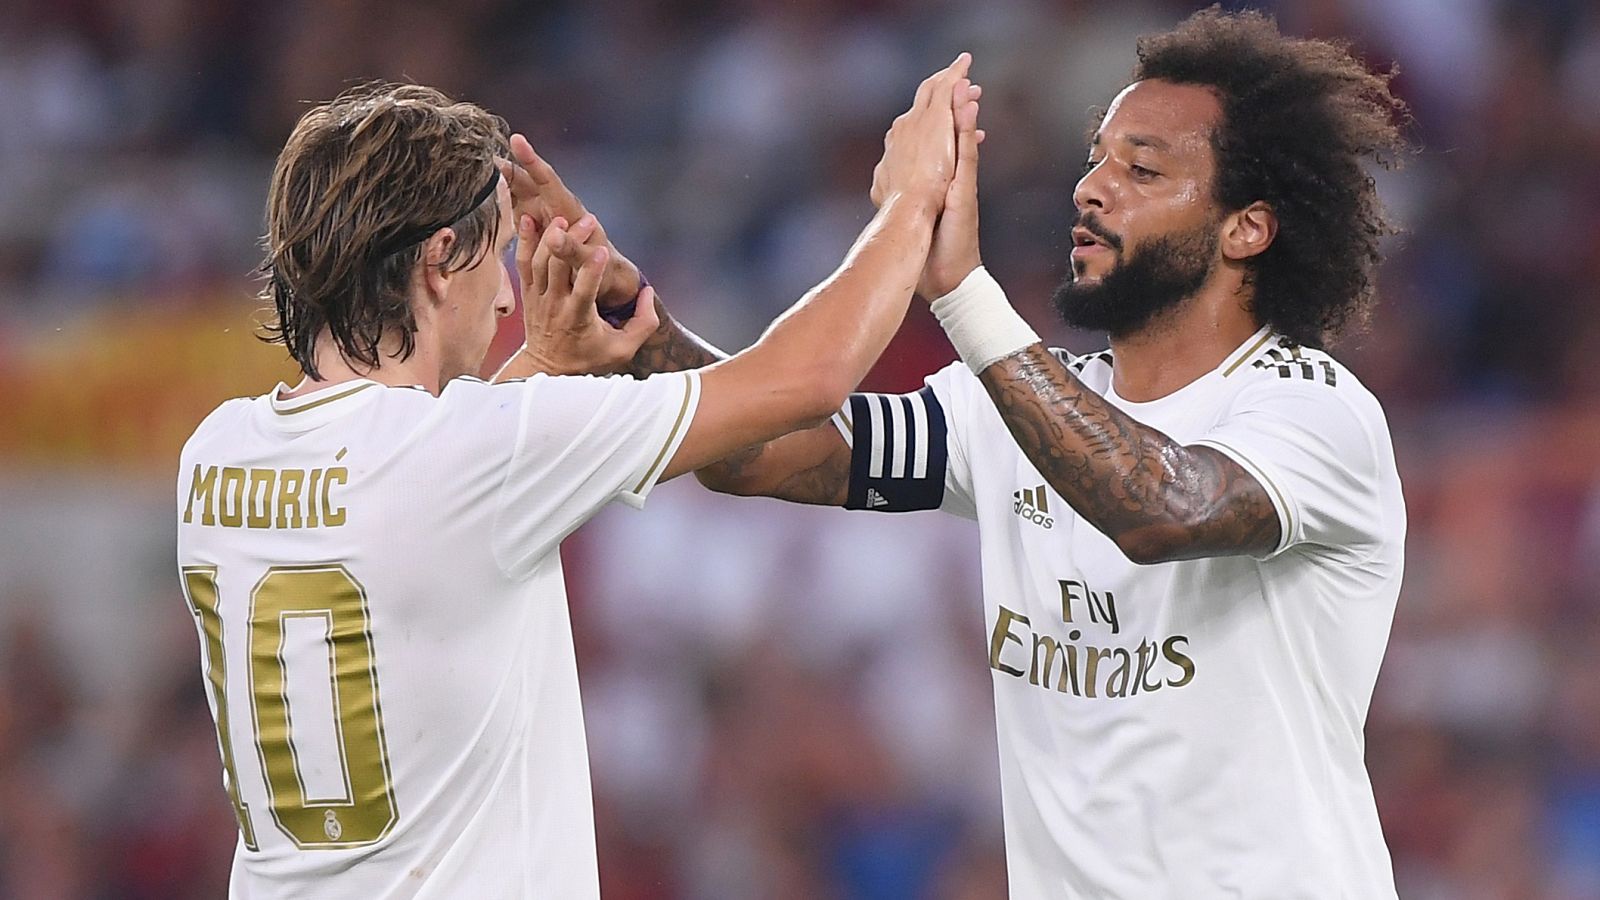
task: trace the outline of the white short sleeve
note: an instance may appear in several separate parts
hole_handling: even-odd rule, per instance
[[[977,520],[977,515],[967,438],[971,416],[969,392],[959,390],[958,381],[970,381],[969,387],[978,381],[964,363],[957,361],[925,379],[925,384],[944,407],[947,421],[946,434],[947,456],[944,497],[939,509],[967,519]]]
[[[521,574],[614,497],[638,509],[642,504],[686,434],[697,407],[700,385],[697,371],[658,374],[642,381],[626,377],[535,377],[520,384],[521,406],[515,444],[497,499],[495,554],[508,574]]]
[[[1314,544],[1352,558],[1364,558],[1382,541],[1385,533],[1385,477],[1394,470],[1389,441],[1377,439],[1388,430],[1376,398],[1355,386],[1336,388],[1308,380],[1281,380],[1269,376],[1258,379],[1240,391],[1223,420],[1193,444],[1214,447],[1239,463],[1263,485],[1279,513],[1282,537],[1269,557],[1301,544]]]

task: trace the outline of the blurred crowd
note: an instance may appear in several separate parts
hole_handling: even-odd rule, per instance
[[[304,105],[370,77],[423,81],[500,112],[560,169],[683,320],[723,346],[738,347],[835,265],[871,211],[865,196],[884,130],[924,75],[969,48],[984,92],[982,185],[985,261],[1040,332],[1078,352],[1098,339],[1054,326],[1045,299],[1065,270],[1071,202],[1092,110],[1125,83],[1137,35],[1170,26],[1196,6],[1174,0],[856,0],[456,0],[448,5],[404,0],[10,0],[0,21],[0,358],[79,317],[139,318],[170,307],[234,310],[247,328],[271,160]],[[1346,38],[1375,67],[1397,62],[1419,152],[1378,184],[1406,232],[1390,242],[1381,306],[1368,330],[1334,349],[1386,404],[1411,515],[1407,579],[1368,726],[1368,759],[1403,898],[1600,899],[1600,365],[1600,6],[1585,0],[1281,0],[1261,3],[1293,34]],[[607,512],[567,546],[607,898],[993,898],[1005,896],[998,791],[973,530],[931,513],[893,519],[709,497],[688,483],[662,489],[644,513]],[[168,472],[46,482],[13,465],[0,473],[0,898],[219,897],[235,841],[190,624],[172,570]],[[955,356],[925,312],[916,311],[872,378],[876,389],[907,390]]]

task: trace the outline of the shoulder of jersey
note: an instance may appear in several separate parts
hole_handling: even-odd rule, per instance
[[[1299,345],[1288,337],[1274,336],[1260,347],[1235,363],[1236,371],[1224,371],[1224,377],[1242,375],[1251,378],[1265,378],[1299,386],[1309,384],[1335,389],[1352,387],[1358,384],[1350,371],[1325,351]]]
[[[1110,349],[1076,356],[1063,348],[1050,348],[1050,352],[1064,365],[1068,367],[1073,373],[1080,375],[1084,373],[1092,366],[1103,366],[1109,369],[1113,364],[1113,355]]]

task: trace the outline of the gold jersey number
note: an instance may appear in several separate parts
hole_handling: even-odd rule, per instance
[[[361,846],[381,840],[395,825],[397,810],[383,724],[367,596],[361,584],[340,564],[271,567],[250,592],[247,628],[249,696],[253,737],[275,825],[301,849],[335,849]],[[247,804],[242,803],[228,713],[227,672],[215,566],[183,568],[185,595],[202,635],[227,790],[248,849],[259,849]],[[317,774],[301,757],[311,745],[337,751],[337,772]],[[316,671],[297,693],[290,690],[290,630],[301,638],[294,643],[296,672]],[[321,637],[321,653],[307,653],[307,635]],[[320,675],[325,666],[327,696],[319,696]],[[291,694],[302,701],[306,709],[293,709]]]

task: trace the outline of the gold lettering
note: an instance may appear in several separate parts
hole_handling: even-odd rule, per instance
[[[1180,667],[1184,674],[1182,678],[1176,681],[1167,681],[1168,685],[1175,688],[1184,686],[1192,680],[1195,674],[1195,665],[1192,659],[1176,648],[1180,642],[1187,646],[1188,637],[1180,635],[1169,637],[1162,646],[1162,652],[1168,661]]]
[[[187,506],[182,521],[187,524],[192,522],[195,503],[199,501],[202,509],[201,524],[207,526],[216,525],[215,499],[218,471],[217,466],[210,466],[203,471],[199,463],[195,465]]]
[[[1043,683],[1048,687],[1050,671],[1060,647],[1057,641],[1047,635],[1035,633],[1033,637],[1033,656],[1029,673],[1029,683],[1036,685],[1041,684],[1040,674],[1039,653],[1042,648],[1045,654],[1043,666]]]
[[[1131,693],[1137,694],[1141,689],[1147,691],[1157,691],[1163,686],[1163,682],[1157,681],[1152,684],[1146,680],[1146,676],[1150,670],[1154,661],[1156,648],[1154,644],[1143,639],[1137,649],[1138,657],[1138,666]]]
[[[1074,580],[1060,580],[1059,583],[1061,594],[1062,618],[1064,622],[1069,624],[1073,622],[1072,609],[1072,601],[1080,601],[1084,599],[1085,586],[1082,582]]]
[[[345,524],[346,518],[346,510],[342,507],[335,508],[332,504],[331,495],[331,488],[336,481],[340,484],[347,484],[348,472],[347,468],[341,466],[328,469],[323,484],[321,495],[321,504],[323,508],[323,521],[327,527],[336,527]]]
[[[247,524],[249,528],[260,529],[272,527],[272,515],[273,493],[276,482],[276,473],[273,469],[253,468],[249,471],[250,480],[248,494]]]
[[[1112,635],[1119,633],[1119,626],[1113,593],[1109,591],[1099,592],[1088,591],[1088,596],[1091,621],[1109,623]],[[1105,600],[1102,604],[1102,595]]]
[[[300,493],[306,474],[302,469],[286,469],[281,471],[276,506],[276,527],[280,529],[301,528],[303,524],[302,503]]]
[[[1111,650],[1106,650],[1091,646],[1085,646],[1086,660],[1084,675],[1083,679],[1084,695],[1091,698],[1096,697],[1096,679],[1100,658],[1109,658],[1112,654]]]
[[[225,527],[242,527],[246,503],[245,492],[247,478],[245,470],[239,467],[224,467],[221,472],[220,524]]]
[[[1064,643],[1064,661],[1060,681],[1057,686],[1057,691],[1068,692],[1068,681],[1070,677],[1070,692],[1077,696],[1082,696],[1078,676],[1078,649],[1076,645],[1071,643]],[[1075,629],[1068,636],[1075,640],[1082,635]]]
[[[317,528],[320,524],[319,518],[318,483],[324,473],[321,468],[311,469],[307,493],[307,517],[306,528]]]
[[[1013,612],[1003,606],[1000,606],[990,646],[990,667],[1017,677],[1024,675],[1023,671],[1003,663],[999,658],[1005,641],[1010,640],[1022,645],[1021,639],[1010,632],[1010,624],[1014,620],[1026,626],[1031,625],[1028,617]]]
[[[1115,648],[1112,652],[1118,661],[1118,666],[1108,678],[1106,689],[1106,696],[1119,698],[1127,695],[1132,657],[1125,648]]]

